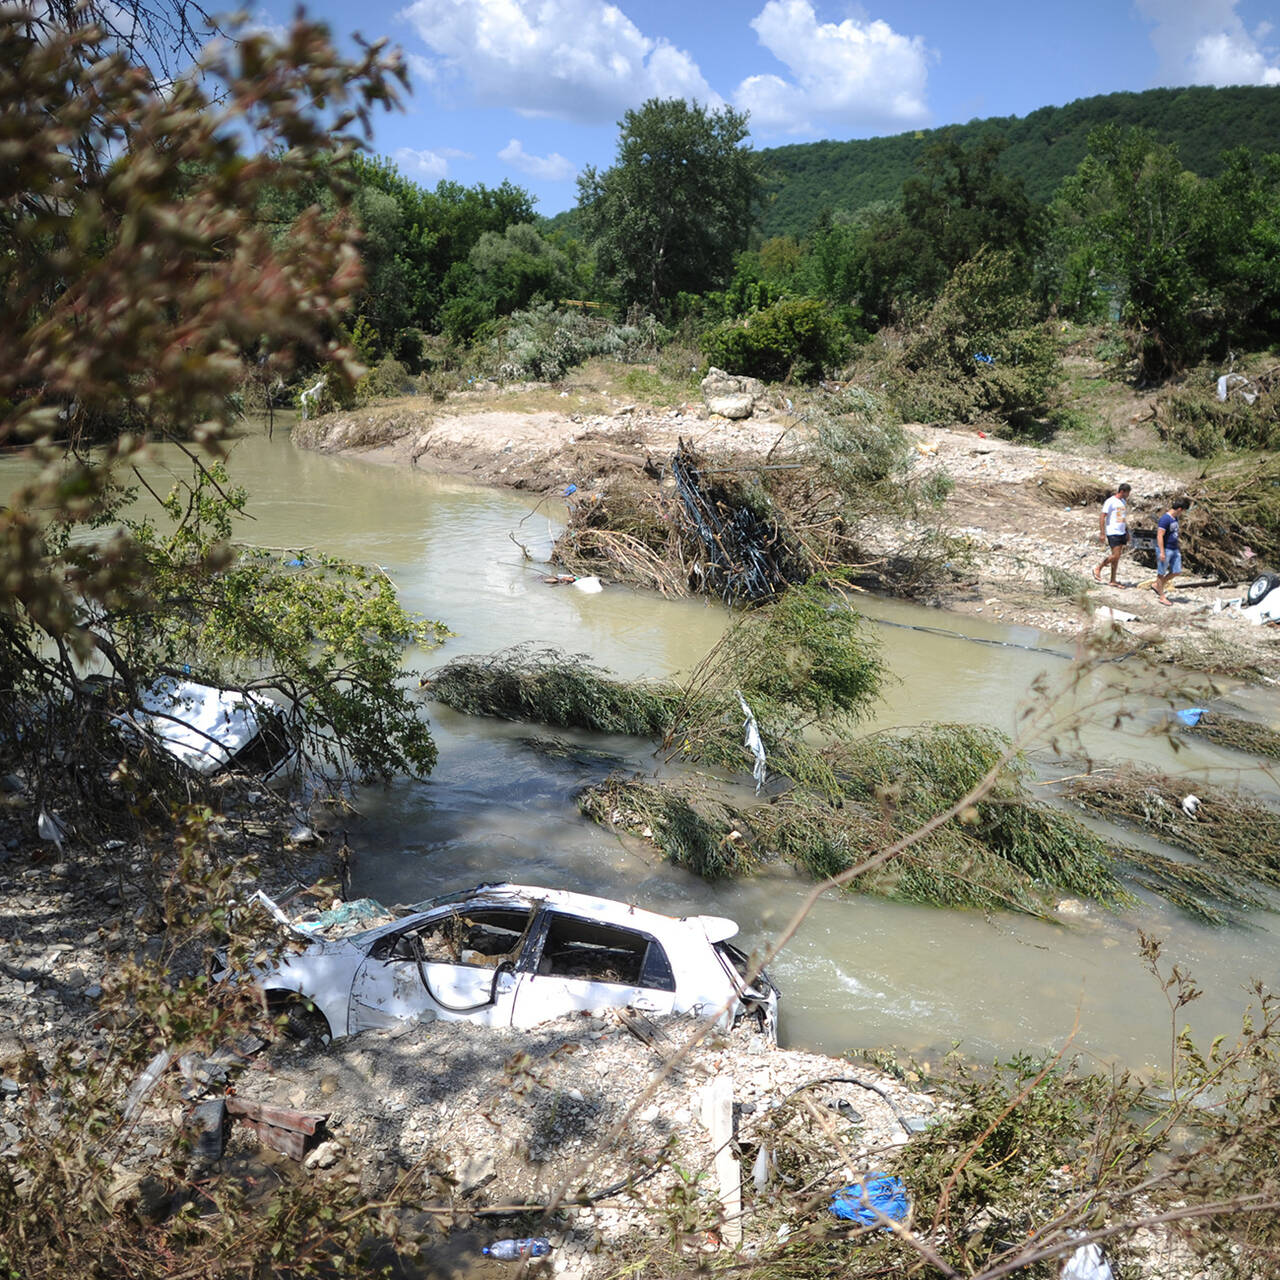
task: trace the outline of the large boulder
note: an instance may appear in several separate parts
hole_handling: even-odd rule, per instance
[[[756,404],[764,395],[764,385],[759,379],[729,374],[722,370],[712,367],[700,384],[706,406],[710,413],[737,420],[751,417]]]

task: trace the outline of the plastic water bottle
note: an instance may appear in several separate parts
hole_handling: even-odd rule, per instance
[[[502,1239],[483,1247],[482,1252],[485,1256],[506,1261],[512,1261],[547,1256],[551,1250],[551,1243],[547,1237],[530,1237],[532,1238]]]

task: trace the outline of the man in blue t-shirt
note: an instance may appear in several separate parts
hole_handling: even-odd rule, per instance
[[[1179,536],[1180,518],[1191,504],[1188,498],[1176,498],[1166,513],[1159,518],[1156,531],[1157,557],[1157,577],[1153,587],[1161,604],[1169,605],[1173,603],[1166,596],[1166,586],[1182,569]]]

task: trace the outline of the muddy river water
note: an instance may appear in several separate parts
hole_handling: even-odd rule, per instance
[[[1178,1018],[1204,1037],[1237,1031],[1253,975],[1274,986],[1280,947],[1276,915],[1258,912],[1242,925],[1211,929],[1154,900],[1119,914],[1092,907],[1060,924],[827,895],[770,967],[784,994],[783,1041],[836,1054],[853,1047],[893,1045],[928,1058],[954,1045],[975,1058],[1062,1046],[1076,1027],[1071,1049],[1091,1060],[1145,1068],[1166,1063],[1171,1028],[1163,996],[1138,959],[1139,931],[1164,939],[1167,957],[1192,973],[1206,995]],[[239,536],[264,546],[318,550],[380,565],[394,579],[408,608],[444,622],[455,634],[441,649],[409,658],[415,670],[518,643],[558,647],[626,677],[663,677],[689,670],[721,634],[727,615],[714,604],[666,601],[613,586],[596,595],[543,583],[543,567],[521,555],[545,556],[564,510],[530,497],[480,488],[455,479],[295,450],[279,428],[273,440],[254,434],[236,444],[232,475],[252,496]],[[582,759],[550,757],[527,744],[546,730],[465,717],[425,703],[439,749],[439,765],[430,780],[362,791],[348,834],[356,893],[403,902],[497,878],[592,891],[676,914],[707,912],[738,919],[747,946],[763,945],[791,918],[810,885],[783,868],[742,883],[709,885],[641,854],[577,814],[575,792],[599,773]],[[1071,670],[1071,643],[1042,633],[866,596],[860,603],[894,676],[868,727],[965,720],[1016,732],[1038,681],[1061,682]],[[1273,791],[1275,784],[1241,756],[1197,744],[1175,753],[1156,729],[1182,696],[1122,663],[1101,668],[1077,684],[1059,704],[1083,714],[1082,748],[1101,762],[1142,761],[1183,774]],[[1229,687],[1219,699],[1280,725],[1280,699],[1256,689]],[[617,753],[638,770],[658,767],[644,743],[593,739],[589,745]],[[1028,745],[1042,778],[1064,767],[1044,741]],[[1119,691],[1127,718],[1114,722]],[[7,460],[0,481],[21,468]]]

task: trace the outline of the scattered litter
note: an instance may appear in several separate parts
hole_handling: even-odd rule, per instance
[[[1244,400],[1246,404],[1251,405],[1256,401],[1258,394],[1249,379],[1239,373],[1229,373],[1219,377],[1217,381],[1217,399],[1221,402],[1225,402],[1233,391],[1238,391],[1240,398]]]
[[[1189,794],[1181,800],[1181,810],[1188,816],[1194,818],[1201,805],[1200,799],[1193,794]]]
[[[38,816],[37,825],[37,832],[41,840],[54,844],[61,857],[63,850],[63,843],[67,833],[67,827],[57,816],[41,808]]]
[[[578,577],[574,578],[571,585],[580,592],[591,594],[603,592],[603,585],[597,576]]]
[[[886,1217],[895,1222],[903,1222],[911,1210],[905,1186],[897,1177],[879,1173],[867,1174],[864,1181],[851,1184],[833,1194],[830,1211],[837,1217],[865,1226],[880,1226],[885,1230],[891,1229],[885,1222]]]
[[[126,1096],[123,1115],[126,1122],[130,1120],[159,1080],[174,1058],[168,1049],[157,1052],[129,1090]]]
[[[1103,605],[1096,608],[1094,614],[1096,618],[1117,623],[1125,623],[1137,620],[1137,615]]]
[[[309,1138],[314,1137],[326,1120],[327,1114],[308,1113],[281,1107],[264,1105],[234,1095],[225,1099],[227,1113],[256,1131],[261,1142],[295,1160],[303,1159]]]
[[[1175,712],[1175,718],[1182,724],[1188,726],[1192,726],[1196,725],[1204,714],[1206,714],[1207,709],[1200,707],[1193,707],[1182,709]]]
[[[516,1261],[547,1256],[552,1251],[549,1239],[545,1237],[498,1240],[482,1248],[482,1252],[485,1256],[507,1261]]]
[[[349,902],[337,903],[331,908],[295,918],[291,923],[296,927],[311,933],[323,934],[338,930],[347,931],[370,928],[395,918],[382,904],[371,898],[362,898]]]
[[[762,1143],[759,1148],[753,1164],[752,1179],[754,1188],[758,1192],[763,1191],[769,1182],[772,1164],[772,1157],[768,1145]]]
[[[744,716],[744,747],[752,753],[754,759],[753,776],[756,782],[756,794],[758,795],[766,779],[766,756],[755,717],[740,691],[736,691]]]
[[[1060,1280],[1114,1280],[1114,1275],[1098,1244],[1092,1243],[1078,1246],[1062,1269]]]
[[[227,1123],[227,1108],[225,1099],[216,1098],[194,1106],[184,1119],[184,1127],[192,1140],[194,1152],[202,1159],[212,1161],[220,1159],[224,1151]]]

